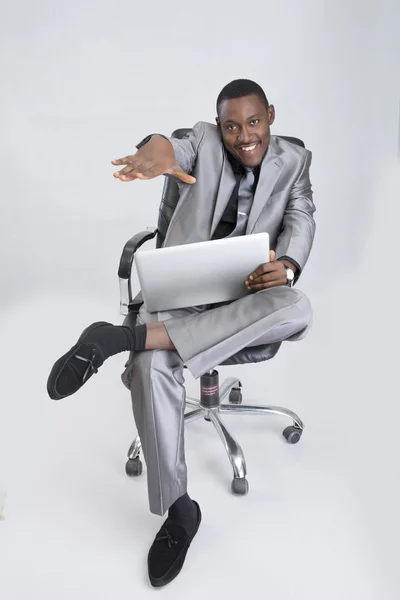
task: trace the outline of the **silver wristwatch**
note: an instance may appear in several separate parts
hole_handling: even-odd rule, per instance
[[[294,282],[294,277],[295,277],[294,273],[292,269],[286,266],[285,267],[285,268],[287,276],[287,280],[286,285],[289,285],[287,286],[292,287]]]

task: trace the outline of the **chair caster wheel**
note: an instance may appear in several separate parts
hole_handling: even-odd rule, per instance
[[[238,495],[245,495],[247,494],[249,489],[249,485],[247,480],[244,476],[243,478],[234,478],[231,485],[231,489],[233,494]]]
[[[299,442],[301,438],[302,433],[301,429],[295,426],[289,426],[283,431],[283,435],[289,444],[295,444]]]
[[[141,475],[143,470],[143,466],[141,461],[139,457],[138,457],[134,459],[129,459],[126,463],[125,470],[127,475],[130,476],[137,476]]]
[[[241,388],[232,388],[232,389],[229,395],[229,403],[234,404],[241,404],[242,402],[242,395]]]

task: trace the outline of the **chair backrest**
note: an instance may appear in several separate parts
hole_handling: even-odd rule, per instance
[[[175,179],[167,176],[165,179],[160,206],[159,211],[159,215],[157,229],[158,230],[156,242],[156,247],[161,247],[163,243],[173,214],[179,199],[179,188]],[[190,129],[186,128],[182,128],[174,131],[171,137],[180,139],[190,132]],[[277,136],[289,142],[305,148],[303,141],[295,137],[281,136]]]

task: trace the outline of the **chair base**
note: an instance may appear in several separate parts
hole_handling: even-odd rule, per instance
[[[221,418],[221,414],[264,415],[276,415],[288,417],[293,423],[282,432],[288,443],[293,444],[299,442],[305,425],[295,413],[285,408],[277,406],[242,405],[242,399],[241,382],[237,379],[232,377],[228,378],[219,386],[218,379],[218,372],[214,370],[202,376],[200,382],[201,396],[198,400],[187,395],[186,404],[191,410],[185,414],[185,424],[203,418],[213,424],[225,448],[233,470],[233,479],[231,487],[232,492],[237,495],[245,495],[248,491],[247,472],[245,458],[241,447],[229,432]],[[142,464],[140,458],[141,442],[139,436],[136,436],[128,451],[128,460],[126,464],[126,473],[130,476],[136,476],[142,474]]]

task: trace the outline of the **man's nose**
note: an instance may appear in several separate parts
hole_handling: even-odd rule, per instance
[[[249,133],[247,128],[245,127],[244,126],[241,130],[239,135],[238,138],[240,142],[244,143],[248,142],[249,138]]]

